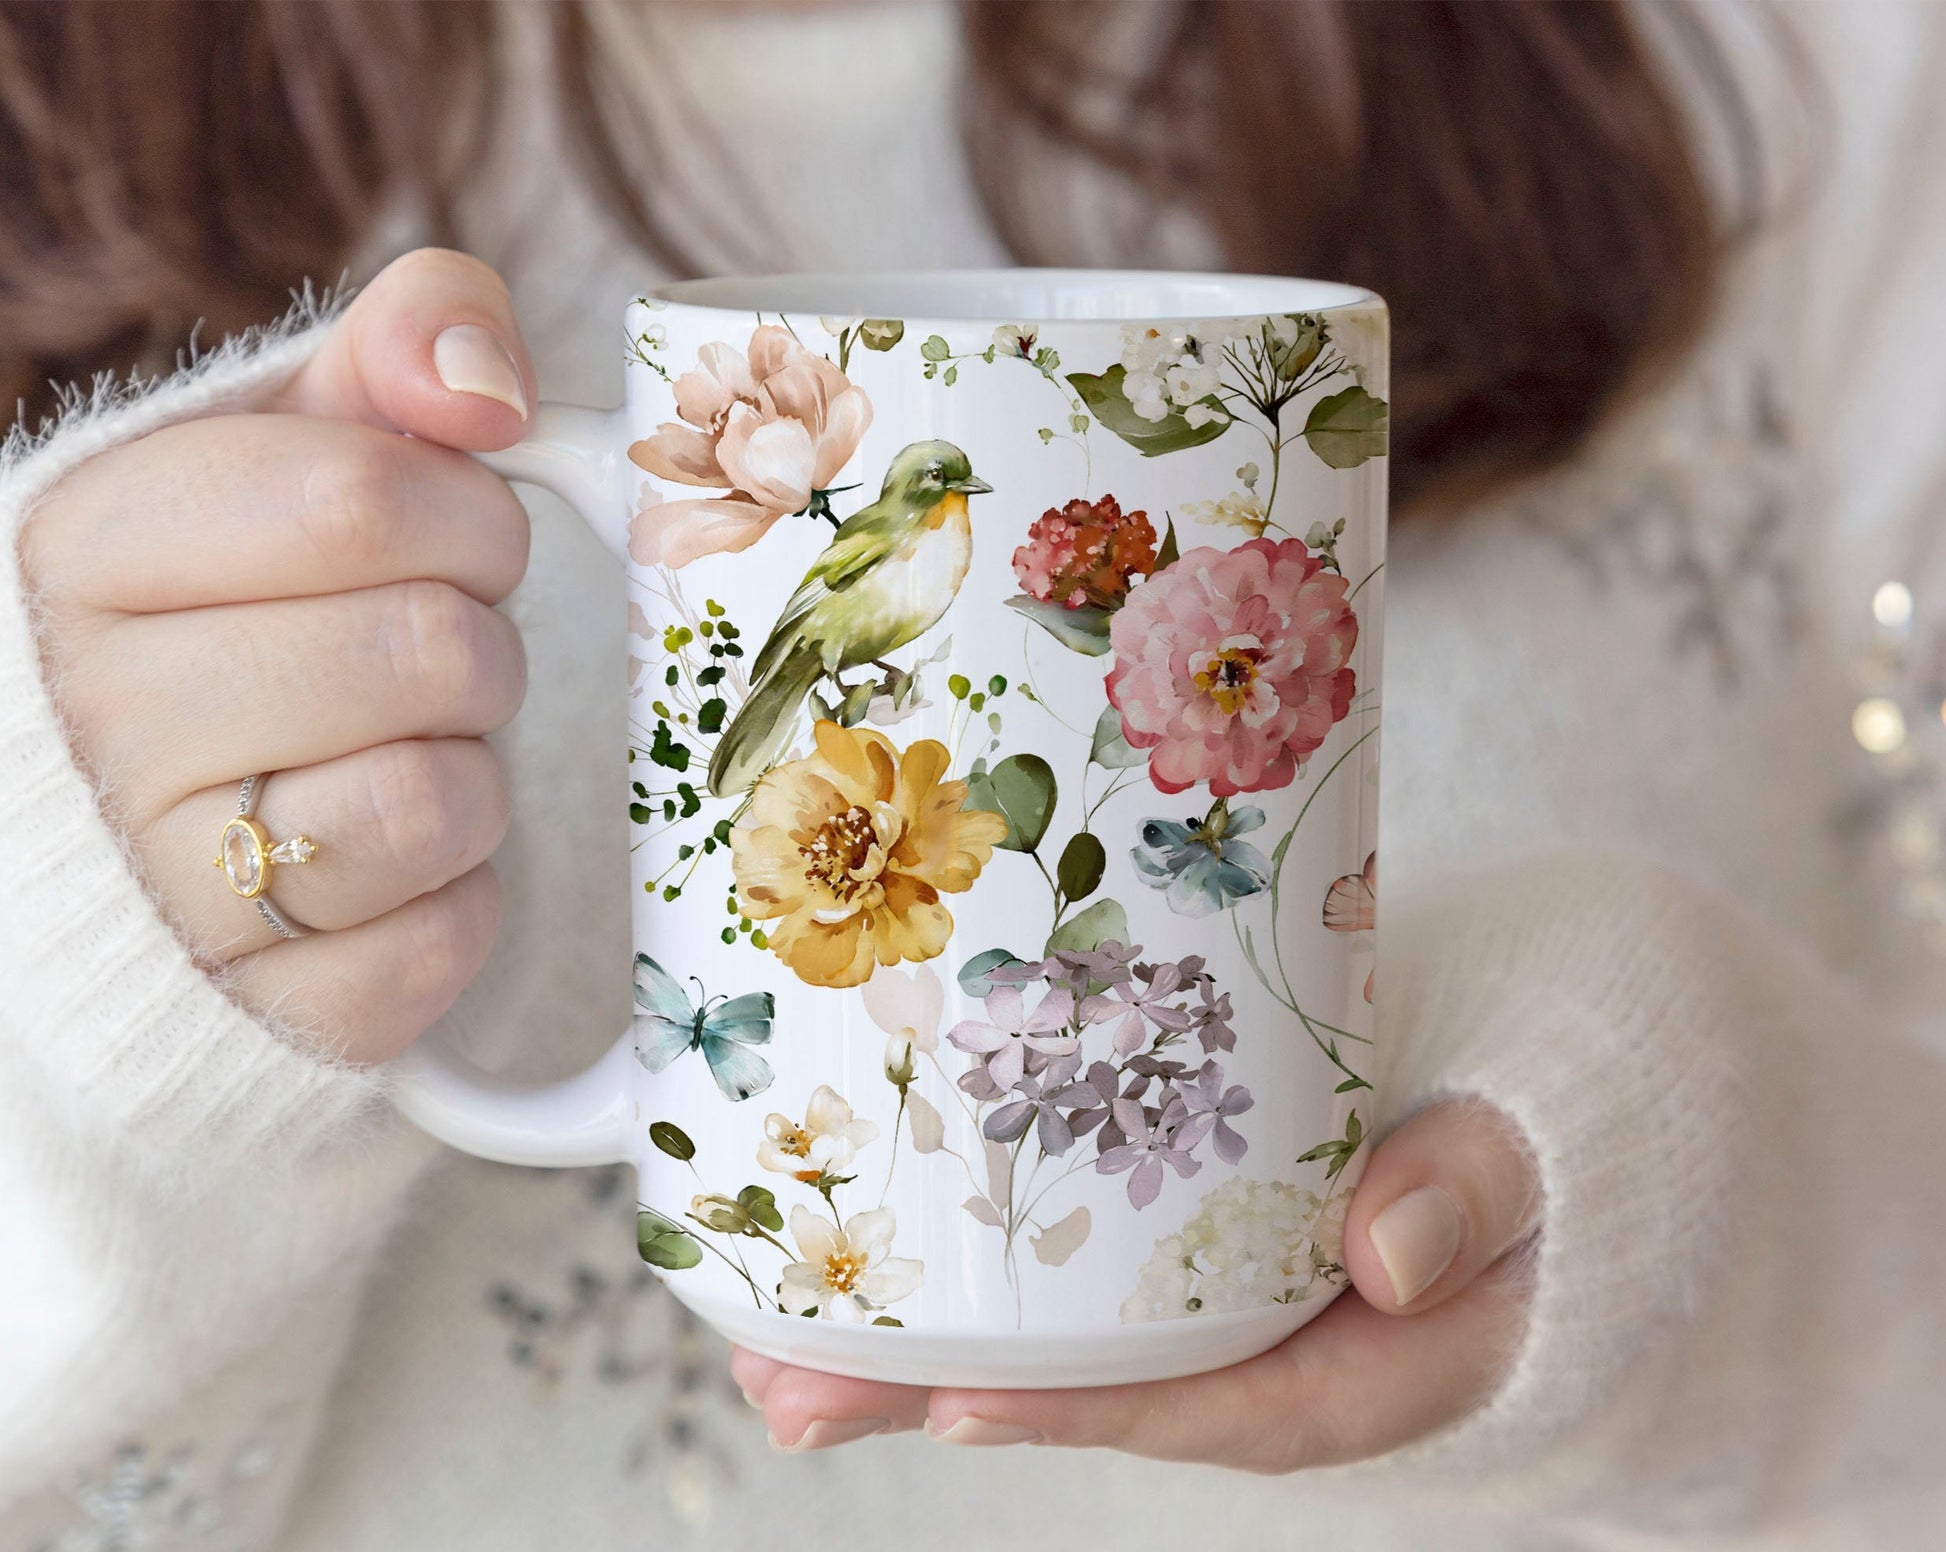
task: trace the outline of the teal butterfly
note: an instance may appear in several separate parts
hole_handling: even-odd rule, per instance
[[[651,1073],[660,1073],[688,1049],[702,1049],[719,1090],[732,1101],[742,1101],[766,1089],[774,1079],[770,1065],[750,1048],[770,1042],[775,999],[768,992],[705,1000],[699,1009],[684,992],[679,983],[650,956],[638,953],[635,963],[634,1000],[643,1011],[635,1020],[638,1057]]]

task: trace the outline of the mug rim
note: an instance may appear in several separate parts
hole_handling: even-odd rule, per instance
[[[731,314],[776,313],[810,317],[889,318],[948,326],[1005,323],[1079,325],[1245,318],[1277,313],[1326,313],[1384,304],[1376,292],[1349,283],[1264,274],[1198,271],[1018,267],[844,272],[828,271],[719,276],[666,282],[641,294],[692,311]]]

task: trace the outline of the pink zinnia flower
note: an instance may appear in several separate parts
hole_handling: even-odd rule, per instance
[[[1227,552],[1212,548],[1194,549],[1135,589],[1111,622],[1110,641],[1117,661],[1105,680],[1109,699],[1122,715],[1123,735],[1132,747],[1150,750],[1150,774],[1158,790],[1174,793],[1204,781],[1217,797],[1284,787],[1349,709],[1356,681],[1348,662],[1359,632],[1345,582],[1299,541],[1259,538]]]

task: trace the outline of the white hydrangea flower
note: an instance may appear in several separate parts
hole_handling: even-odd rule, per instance
[[[1131,374],[1152,372],[1159,367],[1165,367],[1177,359],[1186,345],[1188,336],[1186,330],[1152,325],[1124,325],[1122,331],[1123,347],[1120,360],[1125,372]]]
[[[1327,1200],[1283,1182],[1264,1182],[1237,1177],[1209,1193],[1179,1231],[1160,1239],[1121,1309],[1121,1320],[1132,1323],[1256,1309],[1272,1303],[1292,1303],[1315,1297],[1344,1282],[1341,1261],[1343,1220],[1350,1193],[1341,1192]]]
[[[1170,399],[1179,407],[1189,406],[1215,393],[1222,383],[1218,368],[1190,358],[1183,358],[1168,369],[1163,379]]]
[[[1166,418],[1172,410],[1163,379],[1152,372],[1138,371],[1124,374],[1123,390],[1136,414],[1146,420],[1158,422]]]

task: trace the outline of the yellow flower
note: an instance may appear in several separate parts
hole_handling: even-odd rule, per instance
[[[962,781],[942,780],[950,757],[938,740],[920,740],[901,753],[887,737],[868,728],[846,729],[828,720],[815,724],[815,753],[774,767],[755,786],[747,815],[731,834],[733,865],[742,913],[765,923],[769,944],[800,979],[817,986],[846,987],[867,982],[876,966],[931,959],[943,951],[952,930],[952,917],[939,897],[969,889],[1007,829],[1000,815],[963,808],[968,789]]]

